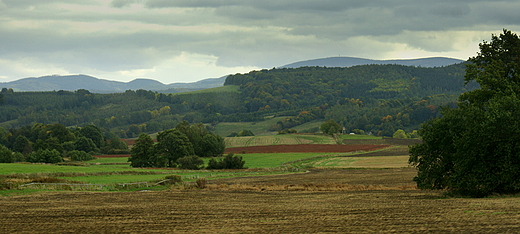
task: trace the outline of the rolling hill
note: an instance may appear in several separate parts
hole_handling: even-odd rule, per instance
[[[439,67],[446,66],[458,63],[465,62],[462,60],[457,59],[442,57],[437,57],[425,58],[411,59],[389,60],[376,60],[360,58],[352,57],[330,57],[328,58],[324,58],[302,61],[289,64],[279,67],[282,68],[295,68],[309,66],[332,67],[348,67],[361,65],[384,64],[392,64],[409,66],[428,67]]]
[[[72,91],[80,89],[85,89],[95,93],[114,93],[123,92],[127,90],[136,90],[141,89],[155,91],[161,93],[176,93],[192,91],[218,87],[223,85],[227,76],[206,79],[190,83],[180,83],[164,84],[158,81],[152,79],[138,78],[129,82],[123,82],[106,80],[87,75],[68,75],[64,76],[56,75],[25,78],[10,82],[0,83],[0,88],[11,88],[15,91],[56,91],[61,90]],[[403,60],[374,60],[361,58],[347,57],[331,57],[297,62],[282,66],[279,68],[294,68],[310,66],[329,67],[350,67],[359,65],[376,64],[392,64],[421,67],[441,67],[463,62],[462,60],[440,57]]]
[[[212,88],[222,86],[225,80],[225,77],[207,79],[191,83],[180,83],[164,84],[156,80],[140,78],[127,82],[113,81],[101,79],[87,75],[67,75],[65,76],[53,75],[51,76],[47,76],[26,78],[4,83],[0,83],[0,88],[11,88],[15,91],[56,91],[61,90],[72,91],[80,89],[85,89],[95,93],[114,93],[123,92],[127,90],[139,90],[137,89],[150,90],[165,93],[173,93],[191,91]]]

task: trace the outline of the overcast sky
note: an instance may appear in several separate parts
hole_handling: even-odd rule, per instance
[[[327,57],[346,56],[376,59],[402,59],[424,57],[442,56],[466,60],[478,53],[478,44],[484,40],[489,41],[492,34],[500,34],[503,28],[520,34],[520,1],[516,0],[353,0],[0,0],[0,82],[47,75],[85,74],[108,80],[130,81],[136,78],[151,78],[165,83],[190,82],[263,68],[271,68],[298,61]]]

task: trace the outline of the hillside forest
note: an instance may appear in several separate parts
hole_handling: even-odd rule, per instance
[[[130,90],[120,93],[101,94],[82,89],[74,91],[28,92],[14,92],[10,87],[3,87],[0,92],[0,137],[5,137],[18,129],[36,124],[59,124],[72,128],[90,125],[95,126],[103,132],[106,138],[134,138],[143,133],[153,133],[173,128],[184,120],[190,123],[204,123],[211,130],[223,122],[258,122],[277,117],[285,117],[269,127],[268,131],[276,132],[286,130],[311,121],[335,120],[348,132],[390,136],[399,128],[409,132],[418,128],[420,123],[438,116],[441,106],[455,106],[457,98],[461,93],[479,87],[475,82],[464,84],[465,63],[448,66],[429,68],[398,65],[364,65],[345,68],[311,67],[273,69],[254,71],[244,74],[229,75],[223,87],[194,92],[175,94],[167,94],[144,90]],[[304,132],[318,132],[319,128],[311,128]]]

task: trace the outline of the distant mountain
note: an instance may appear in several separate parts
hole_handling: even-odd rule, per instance
[[[72,91],[80,89],[85,89],[95,93],[108,93],[123,92],[127,90],[136,90],[140,89],[149,90],[165,93],[170,93],[190,91],[217,87],[222,86],[225,81],[226,76],[219,78],[215,78],[207,79],[191,83],[182,83],[164,84],[156,80],[139,78],[128,82],[111,81],[97,78],[86,75],[69,75],[65,76],[53,75],[52,76],[48,76],[25,78],[10,82],[0,83],[0,88],[11,88],[16,91],[52,91],[65,90]]]
[[[350,67],[360,65],[385,64],[393,64],[410,66],[425,67],[439,67],[446,66],[458,63],[465,62],[462,60],[457,59],[442,57],[434,57],[428,58],[410,59],[388,60],[376,60],[360,58],[350,57],[330,57],[328,58],[324,58],[302,61],[289,64],[279,67],[282,68],[295,68],[309,66],[332,67]]]
[[[140,78],[127,82],[123,82],[106,80],[86,75],[69,75],[65,76],[54,75],[48,76],[25,78],[10,82],[0,83],[0,88],[11,88],[15,91],[52,91],[65,90],[72,91],[80,89],[85,89],[95,93],[110,93],[123,92],[127,90],[136,90],[140,89],[156,91],[162,93],[176,93],[219,87],[223,85],[227,76],[206,79],[191,83],[180,83],[164,84],[156,80]],[[420,67],[441,67],[463,62],[463,60],[441,57],[400,60],[374,60],[361,58],[347,57],[331,57],[297,62],[282,66],[279,68],[295,68],[309,66],[332,67],[350,67],[358,65],[377,64],[395,64]]]

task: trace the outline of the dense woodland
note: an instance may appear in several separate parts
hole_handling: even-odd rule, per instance
[[[103,94],[93,93],[87,90],[40,92],[15,92],[7,86],[0,91],[0,133],[37,123],[48,124],[58,123],[68,127],[79,127],[87,125],[93,125],[99,128],[106,136],[113,135],[123,138],[137,137],[142,133],[151,133],[173,128],[184,120],[193,123],[201,122],[213,127],[220,122],[261,121],[266,117],[279,116],[288,116],[283,120],[270,127],[271,131],[285,130],[309,121],[334,119],[349,131],[365,132],[380,135],[390,136],[398,129],[412,130],[417,129],[420,123],[439,115],[439,107],[447,105],[454,106],[458,95],[467,90],[472,90],[478,86],[474,83],[464,85],[465,64],[458,64],[450,66],[433,68],[427,68],[396,65],[366,65],[347,68],[307,67],[264,70],[232,75],[227,78],[225,85],[238,87],[238,91],[218,91],[177,94],[166,94],[143,90],[128,90],[122,93]],[[317,128],[308,131],[319,131]]]

